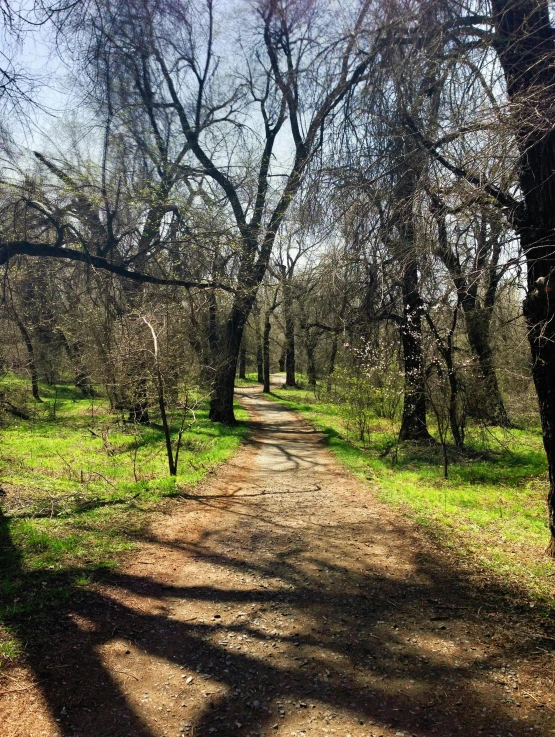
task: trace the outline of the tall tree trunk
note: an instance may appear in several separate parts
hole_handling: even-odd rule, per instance
[[[29,332],[23,322],[20,318],[16,311],[12,308],[11,312],[17,325],[25,344],[28,356],[28,364],[31,376],[32,394],[36,402],[42,402],[40,395],[38,383],[38,373],[36,365],[34,349]]]
[[[234,406],[234,388],[237,365],[244,328],[254,301],[255,291],[252,286],[245,297],[237,295],[221,338],[217,361],[215,365],[215,371],[209,415],[210,420],[229,425],[235,425]]]
[[[448,367],[448,375],[450,388],[449,407],[449,423],[455,446],[461,450],[464,446],[463,436],[461,432],[461,425],[459,421],[458,404],[459,385],[456,373],[452,365]]]
[[[255,323],[256,349],[257,380],[258,383],[263,384],[264,380],[263,353],[263,349],[260,325],[260,309],[257,301],[253,308],[253,316]]]
[[[270,392],[270,342],[271,322],[270,318],[272,310],[268,309],[265,313],[264,329],[263,334],[263,361],[264,375],[263,390],[266,394]]]
[[[472,354],[477,358],[477,378],[482,388],[478,401],[480,418],[492,424],[507,427],[511,424],[500,392],[493,357],[490,334],[491,320],[499,279],[498,264],[501,248],[498,237],[488,243],[487,232],[487,219],[483,213],[473,272],[468,277],[463,271],[458,254],[453,249],[449,241],[446,222],[446,210],[444,202],[436,195],[432,195],[432,212],[438,225],[438,247],[437,254],[448,271],[456,288],[460,306],[465,316],[466,332]],[[479,282],[484,271],[487,277],[486,295],[482,302],[479,297]],[[488,255],[492,256],[487,264]]]
[[[241,345],[239,361],[239,379],[246,379],[246,350],[245,337],[243,334],[243,340]]]
[[[210,356],[211,366],[214,367],[218,358],[219,350],[219,342],[217,318],[217,304],[215,291],[211,290],[208,296],[208,316],[209,320],[208,329],[208,340]]]
[[[555,300],[551,297],[555,292],[555,39],[549,18],[548,0],[492,0],[497,52],[504,71],[519,151],[519,182],[524,198],[524,206],[514,213],[515,223],[527,261],[527,292],[524,308],[532,357],[532,372],[538,398],[544,446],[548,461],[550,485],[547,502],[551,537],[547,552],[555,558]]]
[[[293,387],[297,386],[296,377],[296,362],[295,339],[295,321],[293,311],[293,303],[291,290],[291,286],[286,277],[283,281],[283,310],[285,326],[284,332],[285,334],[285,357],[286,385]]]
[[[491,311],[487,308],[475,308],[464,311],[464,302],[463,309],[465,317],[467,335],[471,351],[478,361],[478,377],[482,384],[482,390],[480,394],[480,401],[482,405],[480,416],[487,422],[504,427],[509,427],[511,423],[507,414],[498,384],[491,346],[490,335]]]
[[[335,364],[337,355],[338,345],[338,337],[336,332],[333,335],[331,348],[328,367],[328,375],[331,376],[335,369]]]
[[[313,389],[316,385],[317,381],[317,375],[315,357],[315,349],[317,340],[315,336],[311,336],[307,330],[306,344],[305,345],[307,357],[307,373],[308,383]]]
[[[400,440],[430,441],[431,437],[427,429],[426,412],[426,390],[424,372],[422,342],[422,311],[421,300],[418,289],[418,264],[413,258],[405,264],[402,283],[403,313],[400,329],[403,354],[405,383],[404,392],[404,402],[400,434]]]
[[[278,363],[280,373],[286,372],[285,371],[285,343],[282,347],[282,349]]]

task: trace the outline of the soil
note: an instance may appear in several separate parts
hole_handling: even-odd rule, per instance
[[[245,737],[249,735],[367,737],[481,735],[512,737],[555,735],[555,640],[553,628],[509,587],[461,566],[459,557],[434,545],[407,519],[376,499],[370,487],[351,476],[334,461],[320,436],[287,409],[264,398],[258,390],[244,389],[238,393],[253,419],[253,435],[233,459],[185,499],[175,502],[154,520],[149,536],[116,572],[78,597],[62,612],[36,629],[25,646],[28,660],[0,679],[0,734],[4,737]]]

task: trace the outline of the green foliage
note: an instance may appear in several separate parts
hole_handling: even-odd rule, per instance
[[[235,385],[237,387],[250,387],[260,385],[257,379],[257,373],[250,373],[246,374],[246,378],[242,379],[236,376]]]
[[[553,564],[544,554],[548,536],[545,500],[548,488],[547,466],[540,433],[534,430],[502,430],[497,428],[469,427],[467,431],[467,448],[465,454],[450,448],[450,479],[443,479],[441,447],[397,443],[397,425],[374,415],[368,420],[368,431],[371,441],[366,447],[353,429],[349,405],[319,400],[310,392],[276,390],[273,397],[299,413],[326,437],[330,448],[339,460],[371,486],[381,499],[398,507],[415,520],[439,543],[449,547],[470,561],[501,575],[505,579],[524,586],[529,593],[551,607],[554,594]]]
[[[146,427],[124,423],[109,412],[108,403],[103,399],[86,399],[68,386],[41,386],[44,404],[35,407],[30,421],[5,418],[1,428],[0,465],[0,623],[0,664],[16,656],[14,633],[26,617],[37,616],[44,607],[58,606],[115,564],[120,556],[131,549],[136,541],[148,535],[149,515],[165,498],[181,496],[235,451],[248,431],[244,422],[248,414],[237,405],[235,412],[240,422],[232,428],[209,422],[207,404],[201,404],[196,414],[196,420],[184,434],[177,477],[169,477],[162,427],[154,423]],[[174,436],[179,426],[180,416],[173,416]]]

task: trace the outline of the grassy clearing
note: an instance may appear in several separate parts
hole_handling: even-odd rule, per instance
[[[555,611],[555,566],[544,554],[548,538],[545,500],[548,486],[547,467],[539,430],[504,430],[493,428],[470,428],[467,433],[468,454],[462,455],[450,449],[449,479],[443,478],[443,457],[441,447],[423,447],[408,443],[399,445],[396,440],[398,425],[376,417],[371,421],[369,440],[363,445],[351,427],[347,408],[315,397],[312,391],[275,389],[273,397],[299,413],[312,425],[326,436],[331,450],[342,463],[371,485],[381,499],[400,508],[440,543],[451,548],[471,562],[502,576],[504,580],[520,585],[547,611]]]
[[[62,603],[111,567],[147,533],[150,513],[160,507],[161,500],[182,495],[233,453],[247,434],[247,413],[237,405],[235,414],[240,421],[233,429],[209,422],[207,405],[202,405],[196,413],[196,421],[183,437],[177,477],[169,477],[162,428],[156,425],[140,426],[125,423],[109,412],[108,403],[104,399],[87,400],[69,386],[40,388],[45,402],[34,407],[32,420],[4,419],[0,429],[0,623],[0,664],[18,656],[18,634],[23,621],[35,620],[42,610]],[[11,396],[18,391],[17,381],[11,377]]]
[[[257,374],[255,373],[246,374],[246,379],[241,379],[237,377],[235,381],[235,386],[240,388],[242,387],[246,387],[261,386],[257,379]]]

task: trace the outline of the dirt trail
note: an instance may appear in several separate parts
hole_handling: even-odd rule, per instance
[[[319,436],[291,413],[253,390],[239,390],[254,420],[254,435],[237,456],[190,497],[171,506],[171,514],[159,515],[150,537],[122,569],[80,600],[56,621],[48,622],[27,647],[30,666],[13,671],[0,696],[0,734],[6,737],[180,737],[271,735],[362,737],[489,735],[523,737],[555,734],[555,712],[553,643],[532,613],[522,607],[507,614],[511,593],[485,581],[481,587],[450,558],[433,546],[334,462]]]

